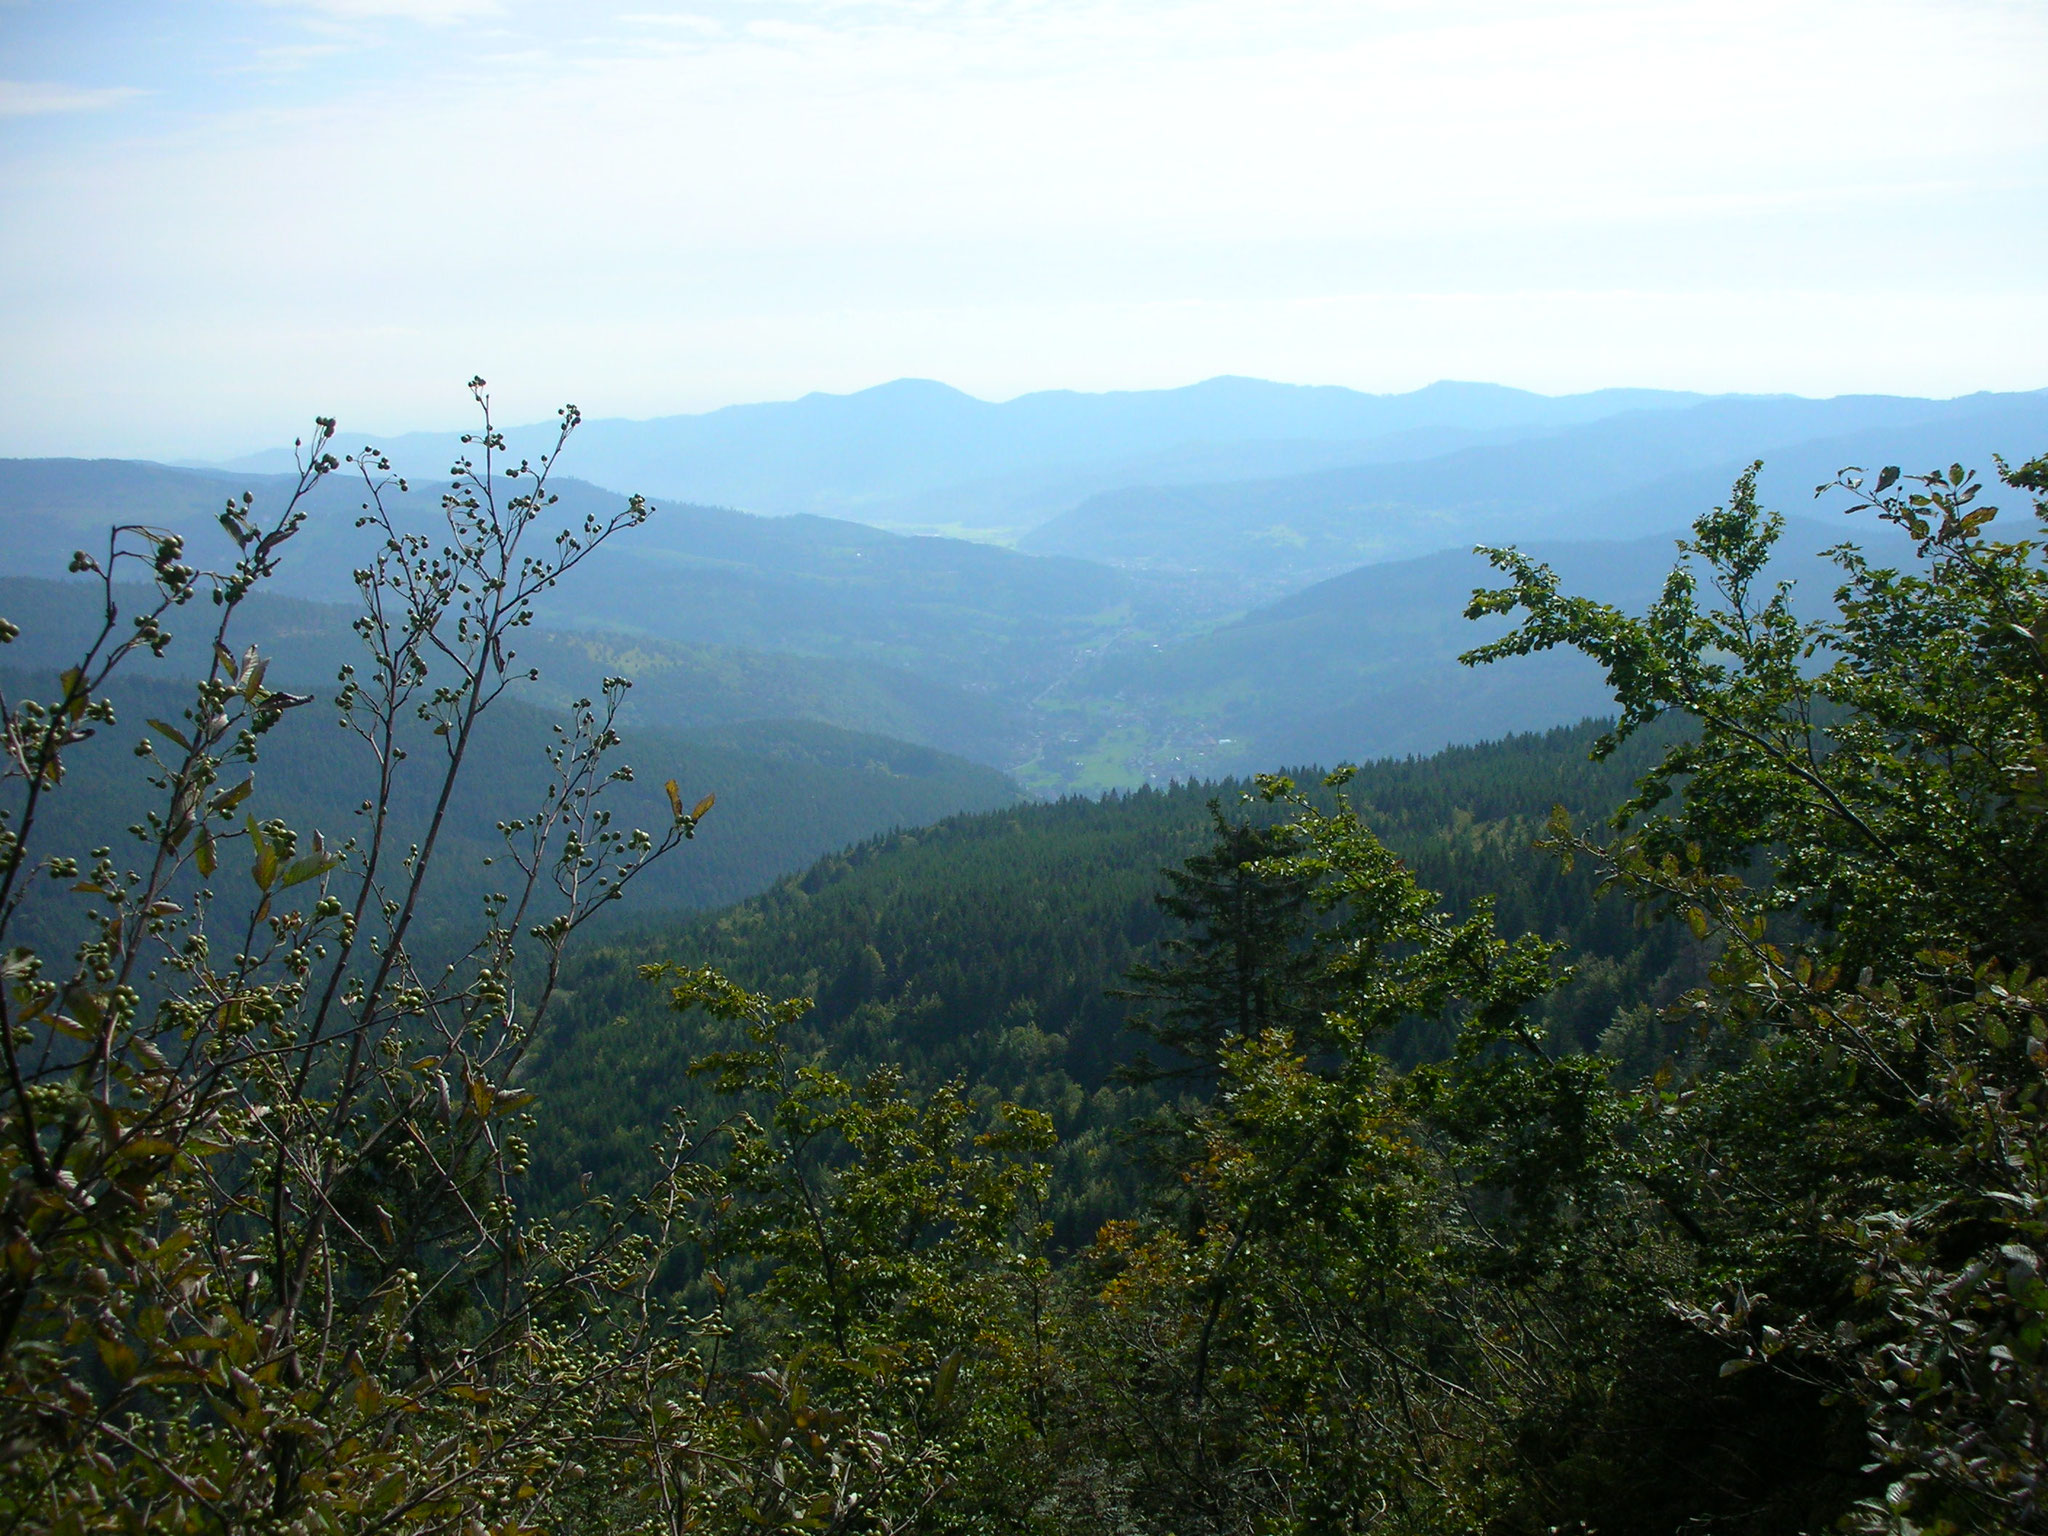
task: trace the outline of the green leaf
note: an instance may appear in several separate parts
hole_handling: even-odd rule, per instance
[[[932,1389],[932,1401],[935,1408],[944,1409],[950,1402],[954,1394],[962,1359],[961,1351],[955,1350],[947,1356],[940,1366],[935,1376]]]
[[[276,850],[251,815],[245,818],[245,825],[256,851],[256,858],[251,870],[252,878],[261,890],[268,892],[272,888],[277,876],[279,860]]]
[[[146,721],[148,725],[166,737],[180,748],[188,752],[192,749],[190,742],[181,732],[162,720],[150,716]]]
[[[100,1358],[108,1371],[118,1384],[125,1386],[134,1378],[138,1367],[138,1358],[134,1349],[120,1341],[100,1337],[96,1342]]]
[[[211,814],[220,815],[230,812],[248,798],[253,790],[253,774],[239,784],[217,796],[211,805]]]
[[[341,854],[314,853],[298,859],[285,871],[279,888],[289,888],[324,875],[344,861]]]

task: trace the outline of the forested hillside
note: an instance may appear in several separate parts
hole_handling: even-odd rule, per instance
[[[796,721],[738,723],[678,733],[629,728],[619,754],[637,773],[615,793],[618,818],[637,826],[657,827],[671,819],[661,785],[673,777],[694,802],[708,793],[718,797],[685,857],[651,870],[635,897],[642,910],[684,911],[734,901],[829,851],[894,828],[919,826],[958,812],[1007,805],[1019,798],[1015,786],[994,770],[905,742]],[[509,698],[478,735],[476,748],[485,765],[448,803],[436,878],[425,888],[420,930],[432,950],[470,921],[484,893],[503,884],[488,862],[507,855],[498,827],[543,793],[551,773],[548,756],[562,711]],[[368,826],[361,788],[375,770],[367,744],[337,729],[331,711],[314,703],[292,713],[268,734],[263,764],[247,775],[251,788],[240,809],[260,820],[277,818],[338,848]],[[166,738],[151,719],[184,731],[189,686],[137,679],[107,689],[113,716],[72,759],[66,793],[46,813],[51,831],[83,846],[139,819],[151,794],[135,770],[132,746],[144,737]],[[395,838],[417,839],[435,810],[430,782],[402,775],[385,801]],[[32,697],[57,675],[0,667],[0,688],[9,697]],[[26,917],[35,942],[67,947],[79,932],[40,928],[38,908]],[[428,758],[437,745],[425,727],[404,730],[401,749]]]
[[[619,1186],[674,1104],[703,1099],[684,1069],[723,1041],[695,1017],[678,1017],[637,973],[650,960],[714,968],[753,990],[815,1002],[785,1040],[850,1075],[893,1062],[926,1089],[960,1075],[982,1096],[1010,1098],[1050,1114],[1060,1137],[1052,1215],[1063,1244],[1084,1244],[1102,1221],[1134,1209],[1136,1175],[1117,1133],[1158,1098],[1116,1079],[1141,1042],[1125,1027],[1131,1004],[1115,995],[1133,967],[1153,960],[1170,924],[1154,902],[1164,874],[1213,840],[1213,805],[1229,819],[1274,820],[1245,781],[1221,781],[1014,807],[884,836],[828,857],[756,898],[692,922],[656,921],[589,953],[566,971],[561,1009],[534,1056],[530,1083],[552,1106],[548,1135],[536,1142],[535,1189],[560,1199],[584,1172]],[[1588,760],[1598,727],[1585,726],[1364,768],[1352,788],[1374,827],[1460,913],[1486,897],[1510,930],[1538,932],[1565,945],[1580,968],[1577,981],[1544,1003],[1545,1025],[1576,1049],[1614,1048],[1640,1064],[1656,1054],[1649,1013],[1699,976],[1699,957],[1678,930],[1640,928],[1624,902],[1597,903],[1590,873],[1566,874],[1532,846],[1556,804],[1583,820],[1606,815],[1656,754],[1648,742],[1602,764]],[[1441,1049],[1426,1029],[1394,1044],[1412,1056]]]
[[[0,0],[0,1536],[2048,1536],[2048,0],[1801,0]]]
[[[1183,633],[1227,608],[1202,583],[1136,576],[1082,560],[1035,558],[965,540],[900,537],[850,521],[812,516],[769,518],[713,507],[667,504],[655,507],[630,552],[605,547],[565,576],[550,611],[551,624],[871,663],[1020,702],[1070,667],[1074,654],[1132,628],[1154,637]],[[213,473],[107,461],[0,461],[0,500],[10,507],[9,574],[56,577],[80,545],[104,541],[104,530],[151,496],[160,497],[151,525],[181,533],[195,559],[217,560],[226,548],[215,520],[226,498],[247,491],[257,516],[276,516],[293,490],[289,475],[226,480]],[[327,602],[353,602],[353,575],[377,548],[376,537],[355,524],[368,490],[353,466],[314,484],[299,505],[308,516],[302,538],[281,560],[274,590]],[[449,484],[445,463],[417,482],[377,473],[396,529],[435,534],[442,523],[440,501]],[[629,498],[564,476],[549,481],[551,525],[572,528],[618,514]]]
[[[879,664],[674,640],[604,628],[570,629],[537,628],[522,636],[516,649],[539,675],[525,691],[530,698],[557,707],[579,695],[596,695],[606,676],[623,675],[635,683],[622,714],[630,727],[670,733],[751,721],[808,721],[939,749],[995,766],[1015,758],[1028,734],[1021,713],[984,694]],[[301,690],[326,689],[343,666],[360,661],[363,646],[350,628],[354,610],[343,605],[257,593],[247,602],[246,634],[274,659],[279,676]],[[81,582],[0,576],[0,611],[15,615],[24,632],[10,658],[14,664],[60,668],[89,633],[95,615]],[[174,650],[154,671],[177,674],[188,658]]]
[[[1604,710],[1610,696],[1597,666],[1583,657],[1555,652],[1476,672],[1458,663],[1460,654],[1501,631],[1497,621],[1465,617],[1471,592],[1489,578],[1486,559],[1477,551],[1453,550],[1423,557],[1368,565],[1281,598],[1199,636],[1166,645],[1113,652],[1094,661],[1039,703],[1048,725],[1043,756],[1025,770],[1034,782],[1056,767],[1072,782],[1094,786],[1179,776],[1254,772],[1272,762],[1325,760],[1338,743],[1360,758],[1421,753],[1510,731],[1537,729]],[[1632,607],[1650,602],[1666,577],[1676,534],[1629,541],[1525,542],[1522,546],[1573,583]],[[1772,563],[1771,577],[1797,582],[1802,605],[1821,602],[1835,577],[1820,552],[1863,529],[1792,517]]]

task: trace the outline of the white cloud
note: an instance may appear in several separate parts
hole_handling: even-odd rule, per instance
[[[105,111],[125,105],[146,93],[130,87],[84,88],[49,82],[0,80],[0,117],[23,117],[56,114]]]
[[[408,20],[433,25],[443,25],[472,17],[498,15],[504,8],[500,0],[261,0],[264,4],[280,10],[296,10],[339,21]]]

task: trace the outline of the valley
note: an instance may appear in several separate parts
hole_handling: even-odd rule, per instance
[[[629,489],[657,494],[650,523],[564,581],[533,657],[558,698],[620,670],[638,681],[629,719],[654,730],[789,717],[917,743],[998,768],[1035,796],[1243,773],[1272,763],[1370,760],[1568,722],[1605,707],[1599,678],[1580,661],[1532,657],[1510,676],[1473,674],[1455,659],[1490,632],[1459,617],[1471,591],[1491,579],[1473,544],[1524,544],[1634,603],[1662,579],[1679,532],[1759,456],[1765,499],[1792,516],[1800,561],[1838,541],[1811,489],[1850,463],[1986,461],[2048,433],[2048,393],[1915,400],[1892,397],[1701,397],[1621,390],[1553,399],[1485,386],[1448,385],[1387,397],[1227,379],[1153,394],[1032,396],[997,406],[918,381],[688,418],[584,423],[567,448],[552,514],[568,523],[617,510]],[[243,468],[184,469],[118,461],[0,461],[0,501],[10,509],[6,572],[56,577],[87,529],[143,515],[188,533],[195,556],[222,544],[211,519],[227,494],[251,491],[260,511],[289,491],[272,457]],[[274,588],[313,602],[346,602],[366,543],[353,525],[366,491],[354,472],[332,476],[313,496],[311,522]],[[404,526],[431,527],[453,438],[394,438],[386,496]],[[891,530],[908,497],[928,524],[974,530],[972,540]],[[510,452],[545,451],[537,428],[509,431]],[[1008,544],[991,539],[990,496],[1007,509]]]

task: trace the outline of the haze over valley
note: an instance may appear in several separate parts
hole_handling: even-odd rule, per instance
[[[751,721],[802,720],[939,749],[999,770],[1037,796],[1237,773],[1272,764],[1360,761],[1567,723],[1603,708],[1602,683],[1589,663],[1558,655],[1474,673],[1454,660],[1493,632],[1459,617],[1472,589],[1490,580],[1474,545],[1524,545],[1623,600],[1646,599],[1671,561],[1674,538],[1759,456],[1763,497],[1790,515],[1802,559],[1855,532],[1812,490],[1850,464],[1985,462],[2048,436],[2048,391],[1958,397],[1711,397],[1629,389],[1553,398],[1493,386],[1444,384],[1395,397],[1223,378],[1170,391],[1033,395],[994,405],[921,381],[653,421],[590,420],[571,436],[554,484],[565,523],[615,511],[632,491],[650,495],[657,512],[562,585],[535,654],[558,697],[618,670],[636,678],[631,722],[666,732]],[[293,483],[277,451],[232,465],[182,467],[127,461],[0,461],[0,496],[9,510],[8,575],[55,578],[83,538],[113,518],[144,518],[186,531],[196,552],[222,542],[211,521],[225,495],[251,490],[259,510],[279,505]],[[366,543],[352,525],[364,488],[353,470],[324,481],[276,590],[321,603],[346,603]],[[463,443],[451,435],[403,434],[373,441],[412,489],[386,493],[405,518],[427,520]],[[551,450],[553,427],[509,428],[507,462]]]

